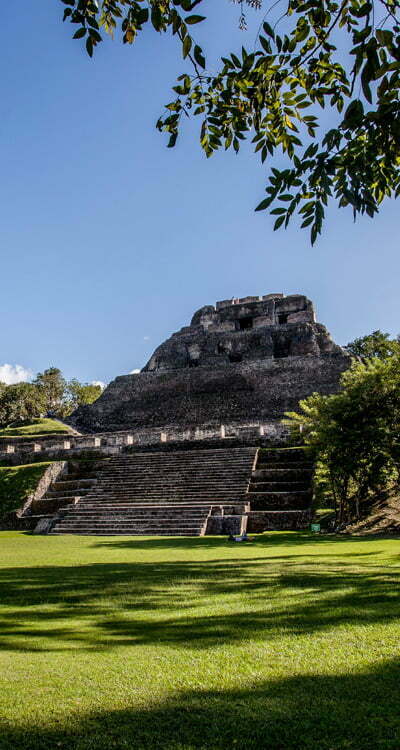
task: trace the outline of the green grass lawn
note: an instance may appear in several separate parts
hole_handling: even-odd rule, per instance
[[[0,533],[0,749],[107,750],[114,748],[184,750],[256,749],[287,750],[399,750],[400,742],[400,540],[371,538],[331,538],[291,532],[260,535],[252,545],[229,544],[224,538],[208,537],[196,539],[156,538],[36,537],[21,533]]]
[[[35,464],[7,467],[0,467],[0,519],[7,512],[19,508],[24,502],[28,495],[34,492],[41,477],[51,462],[39,462]]]
[[[29,424],[25,424],[21,426],[11,426],[1,429],[0,430],[0,437],[16,437],[29,438],[29,436],[36,437],[49,434],[63,434],[72,432],[70,428],[57,420],[46,418],[34,419]]]

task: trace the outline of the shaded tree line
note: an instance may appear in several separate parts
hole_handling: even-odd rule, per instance
[[[66,417],[81,405],[93,403],[102,394],[102,386],[93,384],[81,383],[76,379],[66,380],[59,369],[55,367],[50,367],[37,375],[33,382],[24,382],[10,385],[0,382],[0,427],[8,426],[14,423],[24,423],[43,416],[55,417],[62,419]]]

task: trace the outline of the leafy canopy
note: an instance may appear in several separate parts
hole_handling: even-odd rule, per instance
[[[321,479],[328,487],[334,499],[339,521],[348,520],[358,514],[359,502],[394,482],[400,483],[400,347],[386,358],[366,358],[364,362],[354,361],[350,369],[342,375],[340,393],[326,396],[316,393],[300,402],[300,411],[288,413],[289,421],[293,426],[302,425],[302,434],[306,444],[313,449],[317,463],[317,482]]]
[[[370,359],[376,357],[380,359],[384,359],[400,352],[400,339],[395,340],[391,340],[389,334],[377,330],[366,336],[356,338],[354,341],[350,342],[344,347],[351,355],[365,359]]]
[[[275,218],[274,229],[287,226],[293,215],[299,214],[302,228],[310,227],[312,244],[321,230],[327,204],[333,199],[339,207],[350,206],[355,217],[365,213],[373,218],[384,198],[399,196],[400,189],[400,126],[399,115],[400,51],[399,0],[278,0],[268,5],[253,52],[242,48],[240,56],[232,53],[222,57],[219,70],[214,74],[207,72],[204,52],[191,35],[190,28],[206,19],[194,11],[204,0],[60,0],[66,5],[63,18],[78,26],[73,38],[84,40],[89,56],[102,40],[101,31],[113,34],[119,28],[124,43],[133,43],[147,23],[158,32],[169,32],[179,40],[182,56],[190,65],[173,88],[175,96],[157,122],[158,129],[169,134],[168,147],[174,146],[184,117],[192,115],[201,118],[200,143],[208,157],[221,148],[239,150],[243,140],[250,138],[262,162],[272,162],[279,151],[287,162],[284,168],[271,167],[265,197],[257,207],[258,211],[268,209]],[[245,28],[244,4],[260,9],[262,0],[239,0],[241,8],[240,25]],[[329,109],[329,129],[321,119],[321,110]]]
[[[11,385],[7,385],[0,382],[0,426],[3,427],[15,423],[30,422],[46,414],[58,417],[62,419],[69,415],[81,405],[93,403],[102,394],[102,387],[96,384],[80,383],[76,378],[66,382],[61,371],[55,367],[50,367],[37,375],[32,383],[25,382]]]

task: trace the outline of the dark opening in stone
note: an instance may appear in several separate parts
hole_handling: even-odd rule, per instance
[[[288,357],[290,353],[290,341],[283,339],[276,339],[273,344],[273,356],[276,358],[281,358]]]
[[[244,317],[246,318],[242,318],[237,321],[237,326],[238,330],[248,330],[252,328],[253,326],[253,318],[251,317]]]
[[[241,362],[243,358],[241,354],[237,353],[233,353],[229,354],[229,361],[233,363]]]
[[[279,324],[286,324],[288,319],[288,314],[279,314],[278,316],[278,320]]]

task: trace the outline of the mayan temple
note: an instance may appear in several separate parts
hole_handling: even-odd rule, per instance
[[[194,314],[190,325],[183,328],[158,347],[140,373],[117,377],[94,404],[79,409],[73,416],[72,423],[81,431],[92,432],[159,427],[184,428],[217,425],[238,425],[256,421],[266,423],[280,420],[286,411],[296,408],[300,399],[314,392],[331,393],[337,391],[340,374],[349,366],[349,356],[341,347],[335,344],[324,326],[316,322],[313,303],[302,295],[269,294],[264,296],[225,300],[203,307]]]
[[[13,454],[17,450],[27,463],[33,450],[36,460],[56,460],[49,468],[49,476],[30,503],[21,509],[15,522],[40,533],[60,534],[201,536],[205,534],[239,534],[269,530],[307,528],[312,518],[312,459],[302,445],[291,446],[288,427],[281,422],[286,411],[296,409],[300,400],[315,391],[328,394],[338,390],[340,375],[350,364],[350,356],[333,342],[324,326],[316,322],[312,302],[302,295],[269,294],[265,296],[226,300],[196,311],[189,326],[183,328],[158,347],[140,373],[117,377],[94,404],[78,409],[69,420],[80,432],[65,439],[57,437],[32,444],[4,445],[4,451],[11,461],[23,459]]]

